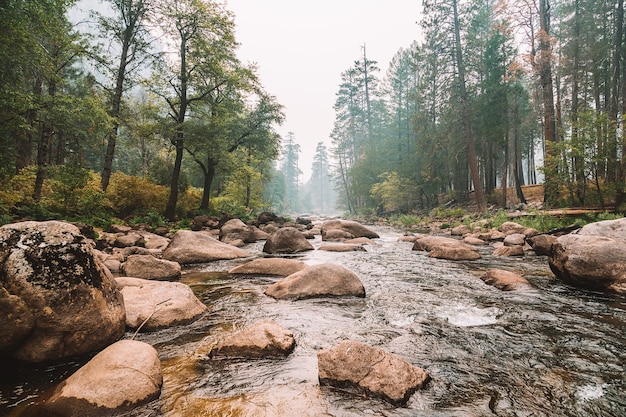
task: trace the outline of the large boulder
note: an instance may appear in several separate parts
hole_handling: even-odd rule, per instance
[[[350,296],[365,297],[365,290],[363,284],[355,274],[339,265],[326,263],[311,266],[301,271],[295,273],[271,285],[266,289],[265,294],[277,299],[290,299],[294,300],[317,297],[346,296]]]
[[[615,220],[606,220],[587,224],[577,231],[577,234],[582,235],[598,235],[622,240],[626,239],[626,217]]]
[[[228,337],[211,350],[209,354],[210,357],[224,356],[231,357],[258,358],[288,356],[294,349],[296,344],[292,333],[284,329],[278,324],[270,320],[262,320]]]
[[[107,347],[57,387],[50,398],[33,413],[37,416],[108,416],[128,410],[151,401],[159,397],[163,381],[160,361],[156,350],[151,346],[143,342],[131,340],[122,340]]]
[[[263,252],[272,254],[279,253],[290,254],[313,250],[315,250],[313,246],[300,231],[292,227],[284,227],[273,233],[266,241],[263,248]]]
[[[396,405],[402,405],[406,403],[414,392],[423,387],[429,381],[430,377],[428,372],[407,362],[398,356],[377,348],[354,341],[344,341],[332,348],[318,351],[318,377],[321,385],[329,385],[341,388],[352,388],[358,391],[381,398]]]
[[[210,233],[202,231],[197,232],[184,230],[180,230],[175,233],[166,249],[163,253],[163,258],[171,261],[175,261],[181,264],[187,264],[200,263],[249,257],[252,255],[247,251],[222,242],[212,237]]]
[[[375,232],[363,225],[359,223],[354,221],[344,220],[334,219],[336,220],[328,220],[323,223],[321,228],[322,240],[326,240],[326,234],[331,230],[340,230],[347,233],[352,235],[354,237],[358,237],[379,238],[380,236]]]
[[[131,329],[136,329],[140,327],[142,331],[149,331],[192,322],[201,316],[208,309],[195,295],[188,285],[177,282],[168,282],[147,280],[129,277],[116,278],[117,284],[123,296],[126,310],[126,326]]]
[[[504,291],[508,291],[528,289],[532,287],[528,281],[520,275],[516,273],[504,270],[496,269],[491,269],[481,276],[481,278],[485,283]]]
[[[177,262],[171,261],[164,259],[159,259],[149,255],[130,255],[122,265],[122,269],[126,276],[138,278],[160,280],[175,280],[181,278],[181,265]]]
[[[92,241],[85,238],[76,227],[68,223],[56,221],[40,222],[31,221],[0,226],[0,351],[24,361],[39,362],[61,359],[101,349],[118,340],[124,334],[125,312],[122,297],[109,271],[94,254]]]
[[[294,259],[280,258],[259,258],[236,267],[228,271],[229,274],[269,275],[285,276],[285,277],[302,270],[308,266],[305,263]]]
[[[253,228],[247,225],[239,219],[231,219],[224,223],[220,229],[220,241],[227,243],[230,243],[237,240],[241,240],[245,243],[251,243],[256,242],[256,237],[255,232]]]
[[[626,293],[626,240],[606,236],[583,234],[569,234],[560,237],[553,243],[551,252],[548,258],[550,267],[557,277],[568,283],[575,285],[592,289],[605,289],[621,293]]]

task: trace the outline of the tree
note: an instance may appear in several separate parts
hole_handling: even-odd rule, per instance
[[[329,209],[333,208],[334,204],[334,198],[330,174],[330,163],[326,145],[322,142],[318,142],[315,152],[313,162],[311,168],[311,177],[307,185],[310,197],[311,208],[313,212],[324,213]]]
[[[170,192],[164,216],[169,220],[175,219],[179,188],[178,183],[180,175],[185,145],[185,121],[194,104],[204,101],[211,93],[225,84],[225,77],[216,77],[234,56],[235,45],[233,17],[216,3],[211,1],[192,0],[172,1],[166,0],[159,7],[161,27],[175,47],[174,57],[162,60],[160,69],[157,73],[157,80],[166,81],[156,90],[166,101],[170,110],[169,114],[174,124],[170,140],[175,150],[175,158],[170,187]]]
[[[458,80],[464,131],[468,154],[468,161],[470,169],[471,178],[474,186],[475,196],[479,211],[483,213],[487,211],[486,202],[478,168],[478,163],[475,150],[473,137],[469,104],[469,99],[466,87],[465,68],[463,57],[460,33],[460,23],[458,13],[457,0],[452,0],[452,4],[454,20],[455,48],[455,56],[458,74]]]
[[[134,75],[141,67],[142,62],[149,54],[148,32],[146,26],[150,4],[145,0],[108,0],[114,15],[112,16],[95,13],[95,17],[103,38],[114,41],[115,45],[98,56],[97,60],[105,72],[105,77],[111,81],[112,86],[107,89],[110,95],[109,115],[113,120],[113,126],[108,138],[101,179],[101,189],[106,192],[112,171],[113,162],[120,123],[122,98],[124,93],[135,84]],[[115,64],[113,60],[115,53],[119,48],[119,54]]]
[[[300,183],[300,176],[302,173],[299,167],[299,155],[301,151],[300,145],[295,142],[295,134],[292,132],[288,132],[286,141],[283,146],[283,156],[281,170],[284,175],[285,181],[285,206],[287,210],[295,211],[300,208],[298,190]]]

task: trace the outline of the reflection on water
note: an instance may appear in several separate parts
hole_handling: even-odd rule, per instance
[[[473,262],[454,262],[430,258],[425,253],[412,251],[410,243],[396,242],[398,234],[387,228],[376,229],[383,236],[365,252],[308,252],[299,258],[310,264],[334,261],[359,275],[368,293],[365,298],[316,299],[296,301],[278,301],[263,295],[264,288],[279,278],[229,276],[225,271],[244,261],[226,261],[190,267],[182,279],[210,309],[202,319],[188,326],[138,335],[138,339],[154,345],[161,356],[165,383],[160,400],[126,414],[133,416],[482,416],[626,416],[625,328],[626,301],[623,297],[577,290],[555,281],[544,258],[532,256],[510,259],[490,256],[490,248],[481,248],[483,259]],[[384,402],[318,385],[316,351],[333,346],[343,339],[353,339],[388,350],[429,371],[433,379],[425,389],[414,394],[406,407],[396,408]],[[272,319],[295,334],[297,346],[289,358],[253,361],[208,359],[207,353],[221,338],[260,319]],[[45,384],[23,375],[0,384],[0,411],[20,409],[13,406],[20,401],[26,403],[64,375],[58,374]],[[488,268],[503,268],[523,274],[535,288],[519,292],[503,292],[484,284],[478,277]],[[263,244],[253,244],[248,248],[259,255]]]

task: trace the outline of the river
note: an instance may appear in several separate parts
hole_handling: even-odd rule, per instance
[[[481,261],[456,262],[429,258],[425,252],[411,251],[412,243],[397,242],[400,233],[390,228],[373,228],[382,236],[364,252],[342,252],[310,251],[296,258],[310,264],[329,262],[340,264],[358,275],[366,288],[366,298],[330,298],[280,302],[264,295],[264,288],[278,278],[232,276],[224,272],[244,261],[223,261],[187,267],[181,281],[187,283],[210,310],[201,320],[187,326],[137,335],[137,339],[152,344],[159,352],[165,377],[161,398],[122,416],[299,416],[589,416],[626,416],[626,297],[568,287],[555,279],[547,264],[547,258],[528,255],[523,258],[493,257],[489,248],[481,248]],[[352,339],[396,353],[411,363],[429,371],[432,379],[424,389],[415,393],[405,407],[396,407],[384,402],[317,384],[317,350],[331,347],[345,339]],[[294,333],[298,347],[287,359],[255,360],[208,359],[207,352],[225,335],[261,319],[272,319]],[[79,366],[81,361],[35,369],[5,369],[0,388],[0,416],[4,410],[11,416],[25,415],[21,409]],[[484,284],[478,277],[491,267],[520,272],[535,286],[532,290],[504,292]],[[246,247],[261,257],[262,242]],[[323,244],[317,236],[314,247]]]

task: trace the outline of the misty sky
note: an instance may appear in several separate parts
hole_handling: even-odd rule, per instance
[[[330,146],[329,136],[333,128],[335,95],[340,83],[340,75],[362,56],[362,45],[366,45],[367,59],[378,61],[381,79],[386,72],[389,61],[400,48],[406,48],[419,37],[419,24],[421,8],[421,0],[322,0],[312,1],[282,0],[225,0],[226,8],[235,13],[236,37],[241,45],[239,53],[241,61],[258,63],[261,80],[267,91],[276,97],[279,103],[285,107],[286,121],[278,130],[285,139],[287,132],[293,132],[302,149],[300,168],[304,173],[303,181],[308,178],[315,148],[319,140]]]

